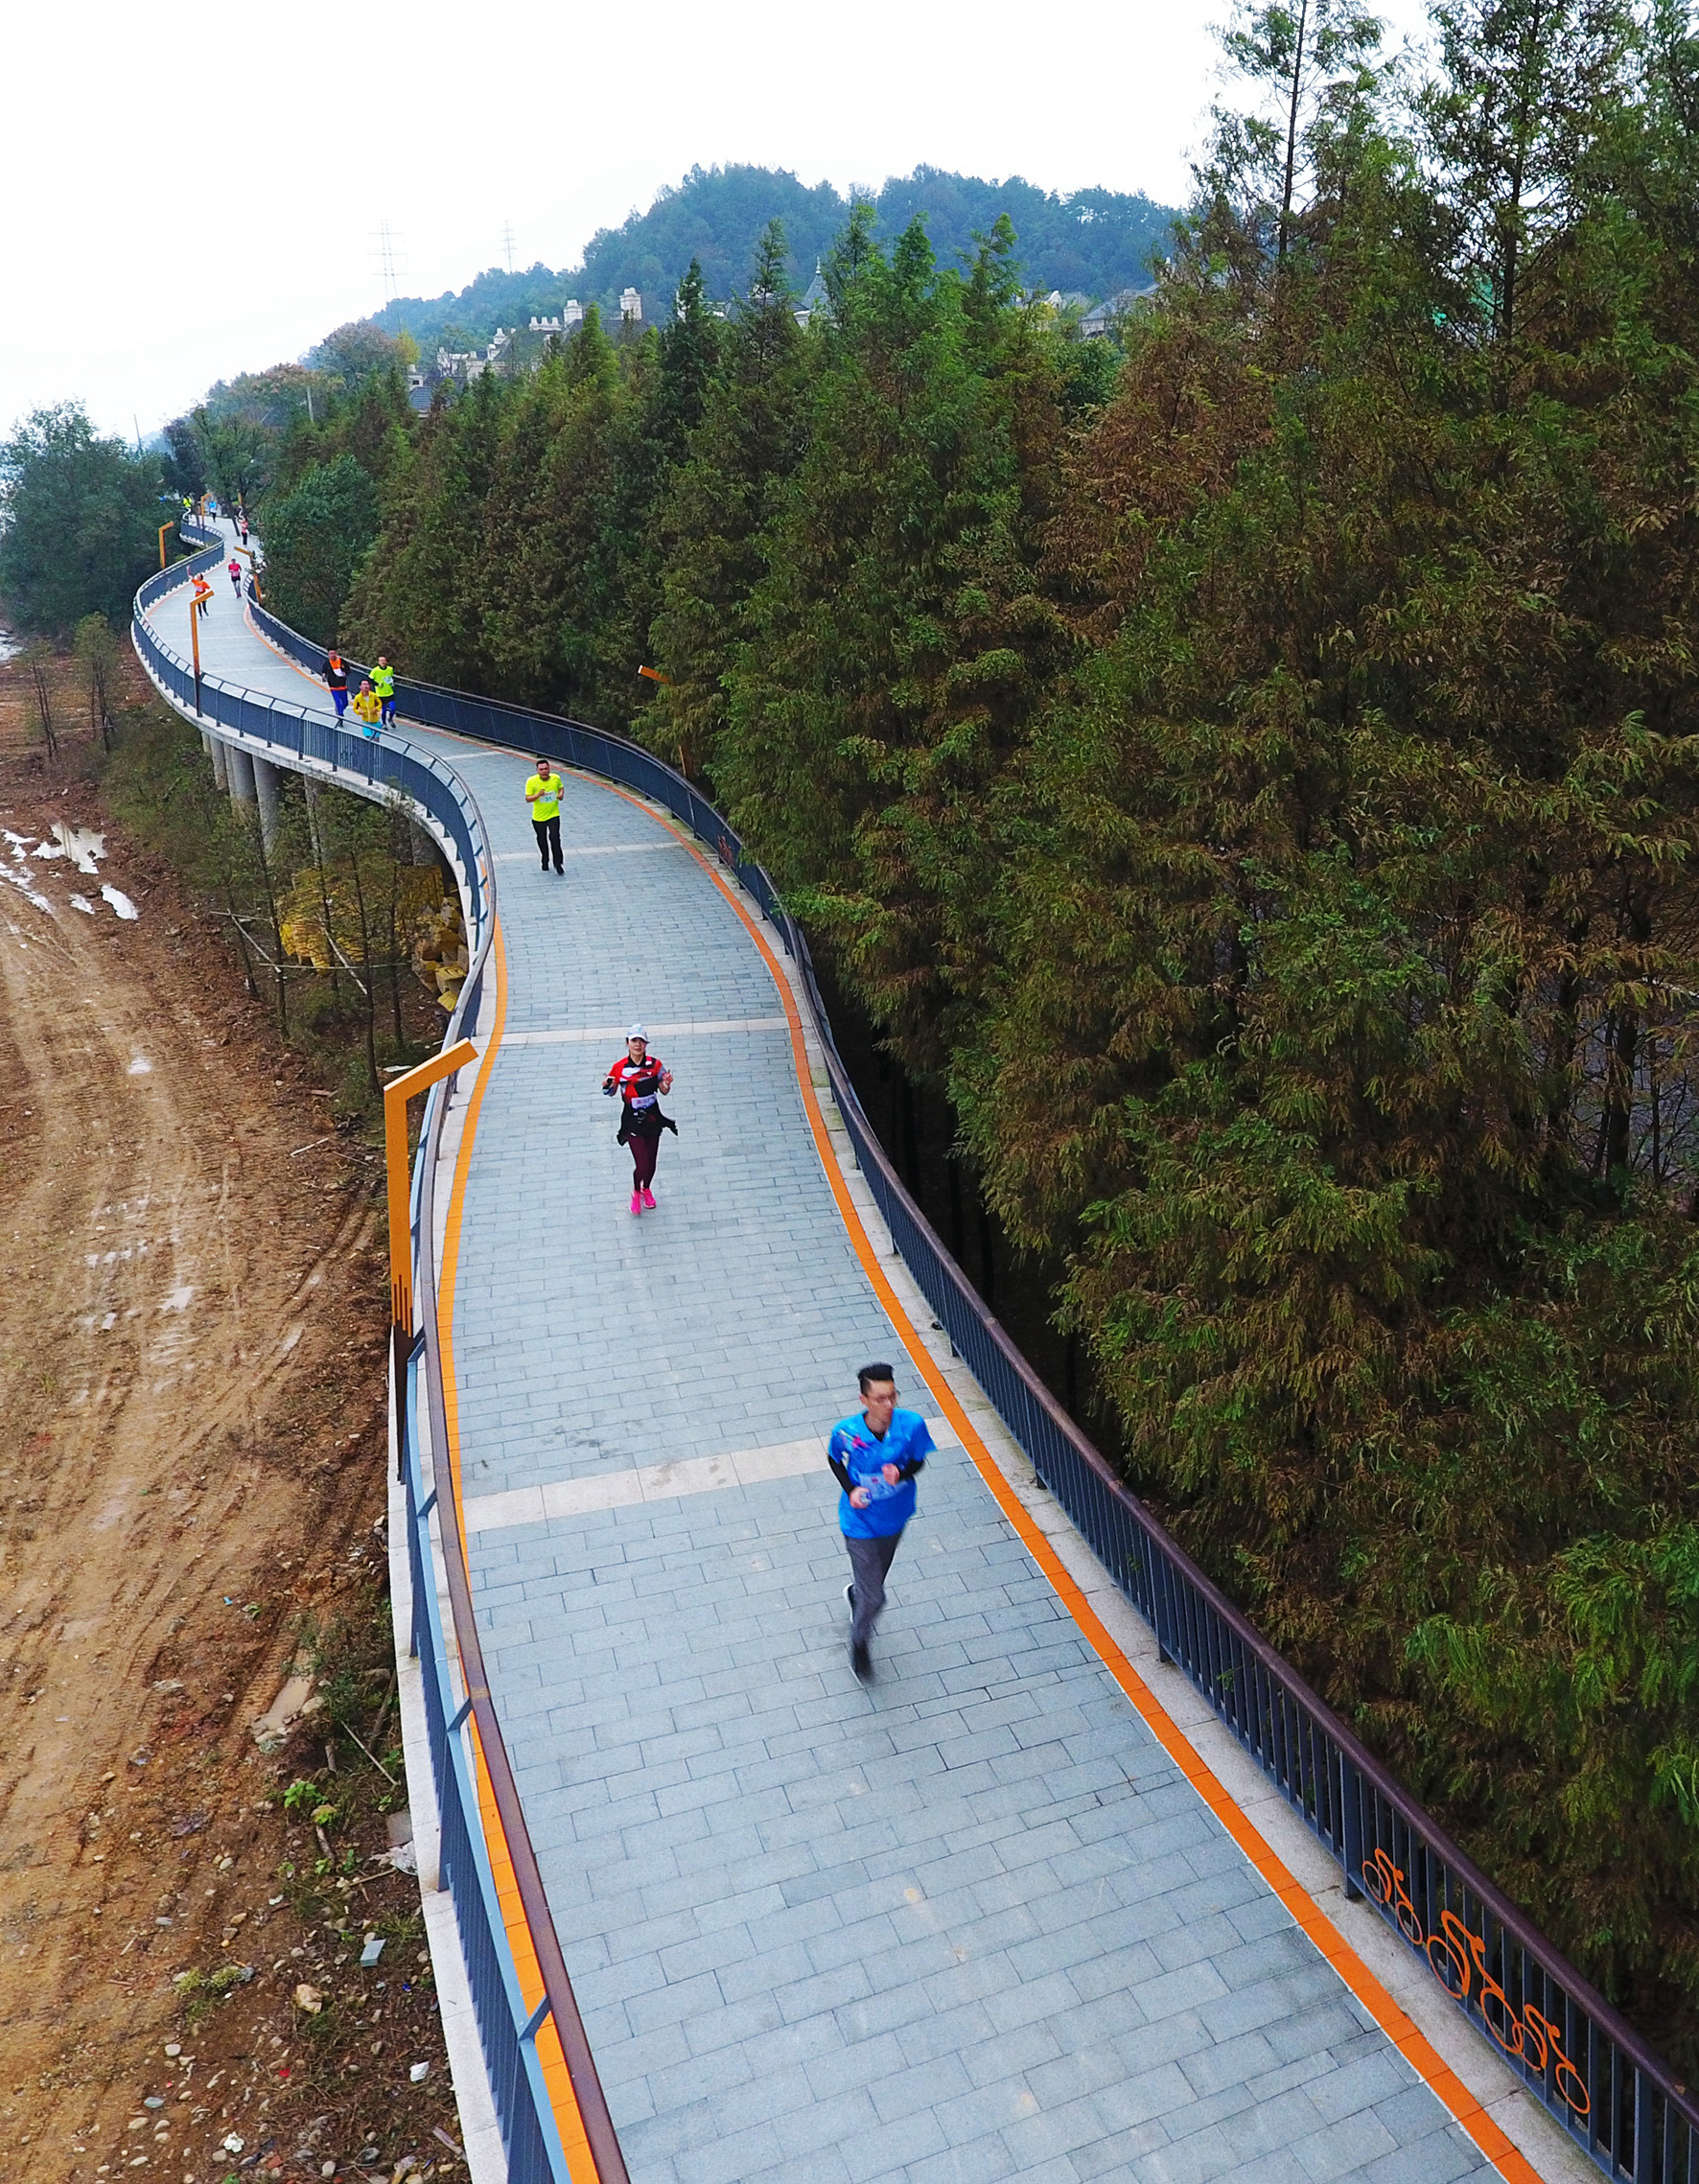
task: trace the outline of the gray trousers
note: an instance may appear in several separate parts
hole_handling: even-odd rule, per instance
[[[875,1538],[844,1537],[851,1565],[853,1588],[852,1643],[865,1646],[871,1638],[873,1626],[885,1603],[885,1581],[900,1541],[900,1533]]]

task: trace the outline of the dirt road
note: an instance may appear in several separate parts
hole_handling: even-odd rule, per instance
[[[314,1908],[280,1887],[281,1786],[304,1769],[299,1752],[268,1760],[246,1731],[274,1696],[309,1610],[321,1618],[383,1585],[383,1242],[369,1159],[338,1138],[297,1060],[279,1048],[221,944],[170,880],[111,834],[86,783],[60,790],[13,767],[0,778],[0,2180],[88,2177],[130,2167],[200,2179],[234,2172],[340,2174],[376,2124],[353,2117],[359,2065],[337,2058],[343,2094],[304,2094],[324,2113],[290,2126],[291,1970]],[[239,1996],[198,2040],[207,2067],[191,2086],[178,1977],[233,1955],[279,1963],[282,1999]],[[38,851],[58,821],[105,832],[107,854],[91,875]],[[408,2049],[433,2063],[432,2120],[454,2126],[439,2042],[421,2021]],[[112,885],[139,915],[123,917],[101,887]],[[210,2068],[221,2026],[223,2093]]]

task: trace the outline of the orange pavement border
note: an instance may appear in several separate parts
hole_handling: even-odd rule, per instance
[[[507,987],[504,941],[499,916],[492,929],[491,955],[495,967],[496,1002],[492,1032],[481,1056],[463,1124],[447,1213],[436,1299],[453,1518],[457,1550],[465,1558],[456,1382],[453,1347],[453,1304],[466,1184],[477,1119],[506,1022]],[[529,1925],[521,1901],[509,1846],[493,1792],[475,1716],[472,1718],[476,1778],[485,1847],[524,2007],[530,2012],[543,1998],[545,1987]],[[536,2034],[535,2045],[572,2184],[599,2184],[598,2174],[552,2014]]]
[[[1102,1623],[989,1452],[890,1283],[842,1174],[815,1092],[800,1015],[790,983],[756,919],[709,858],[690,841],[689,847],[749,931],[774,977],[789,1024],[794,1064],[819,1155],[853,1247],[875,1291],[998,1505],[1092,1647],[1157,1740],[1315,1947],[1508,2184],[1543,2184],[1536,2171],[1423,2034],[1248,1820]]]
[[[841,1172],[812,1082],[801,1017],[790,983],[758,924],[725,877],[691,837],[682,839],[744,925],[767,964],[785,1011],[796,1072],[816,1148],[853,1249],[882,1304],[994,1499],[1089,1643],[1164,1750],[1305,1934],[1507,2184],[1544,2184],[1537,2172],[1431,2044],[1243,1812],[1103,1624],[1009,1483],[930,1354],[885,1273]],[[505,1017],[505,962],[498,919],[494,942],[498,963],[498,1016],[467,1113],[451,1197],[438,1305],[456,1527],[462,1542],[456,1406],[453,1395],[452,1338],[441,1297],[452,1296],[462,1193],[477,1114]],[[542,1983],[479,1749],[479,1801],[493,1864],[500,1845],[502,1870],[496,1878],[528,2009],[542,1996]],[[544,2065],[559,2122],[562,2109],[557,2075],[587,2159],[588,2147],[557,2040]],[[653,818],[658,807],[624,788],[576,768],[565,768],[625,799]],[[586,2184],[595,2184],[592,2162]]]
[[[443,1255],[437,1282],[438,1340],[441,1354],[452,1510],[460,1553],[465,1556],[456,1389],[453,1350],[453,1299],[465,1188],[477,1121],[506,1018],[506,972],[504,944],[499,916],[492,930],[492,955],[496,968],[496,1014],[491,1036],[480,1057],[466,1114],[445,1223]],[[531,1933],[519,1894],[509,1846],[494,1797],[476,1718],[472,1718],[475,1774],[484,1843],[523,1999],[528,2012],[541,2001],[546,1990]],[[599,2184],[598,2173],[552,2016],[538,2031],[535,2044],[572,2184]],[[244,618],[251,634],[306,681],[316,681],[260,632],[245,610]]]

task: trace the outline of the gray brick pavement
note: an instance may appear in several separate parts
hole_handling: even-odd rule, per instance
[[[897,1557],[871,1689],[849,1672],[830,1479],[790,1478],[475,1535],[472,1580],[494,1687],[570,1973],[636,2184],[1083,2184],[1087,2181],[1430,2184],[1492,2172],[1312,1947],[1131,1711],[957,1450],[928,1466],[919,1517]],[[466,1489],[475,1494],[802,1438],[847,1407],[856,1364],[882,1352],[919,1388],[848,1243],[813,1150],[783,1035],[756,1031],[679,1041],[655,1217],[630,1220],[600,1053],[579,1043],[512,1047],[498,1057],[478,1125],[465,1205],[454,1332]],[[576,857],[561,881],[529,868],[522,759],[481,756],[470,772],[496,841],[511,1030],[773,1015],[773,982],[729,907],[689,857]],[[217,600],[202,641],[208,670],[311,704],[312,688],[247,637],[228,603]],[[659,823],[603,787],[572,782],[564,808],[564,839],[577,849],[657,840]],[[421,734],[453,763],[463,747]]]

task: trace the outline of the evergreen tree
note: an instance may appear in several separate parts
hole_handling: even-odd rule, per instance
[[[354,585],[342,616],[343,635],[357,654],[370,659],[382,652],[415,678],[480,690],[496,687],[483,622],[482,589],[486,556],[484,518],[497,472],[507,395],[500,382],[485,374],[455,403],[440,387],[410,456],[391,467],[383,497],[384,532]]]
[[[117,627],[128,626],[134,590],[155,562],[160,479],[157,464],[133,456],[122,442],[99,437],[79,405],[35,411],[0,448],[0,594],[13,626],[25,632],[66,636],[88,614],[102,614]]]
[[[323,645],[336,641],[346,597],[381,529],[377,485],[351,453],[343,453],[327,463],[310,466],[293,491],[268,505],[265,526],[265,585],[267,605],[285,621]]]
[[[622,394],[619,361],[593,306],[570,337],[510,399],[484,527],[485,560],[481,593],[482,622],[496,687],[505,696],[595,718],[599,711],[600,626],[608,609],[595,566],[613,486],[612,427]]]
[[[936,270],[922,228],[912,224],[885,260],[858,209],[826,268],[830,311],[808,327],[808,444],[765,543],[766,573],[753,594],[732,675],[730,719],[713,764],[739,824],[844,954],[883,1026],[916,1068],[942,1066],[955,1011],[984,980],[996,877],[983,854],[986,803],[1021,743],[1028,712],[1057,646],[1060,625],[1036,594],[1032,569],[1060,415],[1059,376],[1014,299],[1007,224],[983,244],[970,281]]]
[[[726,718],[726,683],[749,597],[763,570],[761,542],[780,492],[800,458],[803,443],[803,344],[786,278],[783,235],[778,221],[772,221],[762,239],[748,290],[734,307],[715,375],[703,393],[702,414],[662,511],[660,597],[649,627],[651,660],[669,679],[639,720],[639,733],[689,770],[714,777]]]
[[[1576,152],[1493,271],[1493,344],[1457,310],[1456,237],[1475,209],[1395,141],[1362,137],[1276,286],[1224,284],[1200,230],[1136,341],[1122,391],[1079,456],[1055,543],[1057,593],[1102,649],[1043,719],[1007,830],[1006,981],[954,1055],[954,1088],[1001,1212],[1022,1241],[1075,1247],[1062,1311],[1092,1347],[1140,1480],[1206,1564],[1565,1947],[1682,2059],[1699,2051],[1699,1961],[1687,1938],[1699,1885],[1690,1635],[1693,1249],[1688,1027],[1677,995],[1699,938],[1695,678],[1684,630],[1699,533],[1668,490],[1693,381],[1690,290],[1651,218],[1690,187],[1678,136],[1628,97],[1571,139]],[[1487,137],[1498,91],[1459,70],[1446,92],[1458,141]]]
[[[624,725],[640,703],[639,666],[649,663],[649,630],[662,602],[665,551],[663,525],[690,436],[700,425],[717,360],[719,324],[709,308],[700,266],[693,261],[679,290],[671,317],[659,333],[646,336],[610,431],[611,483],[592,580],[592,594],[602,603],[598,621],[598,716]]]

